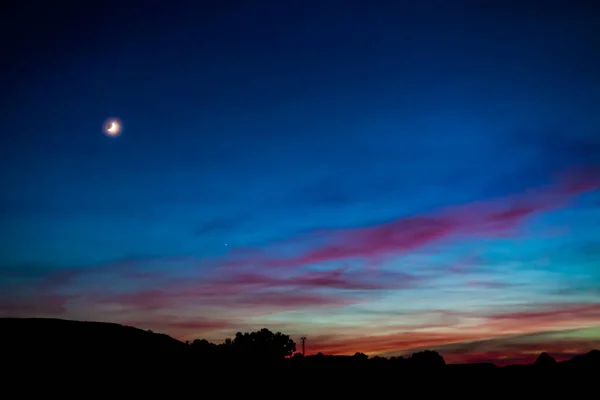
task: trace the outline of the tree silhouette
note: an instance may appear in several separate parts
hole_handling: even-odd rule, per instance
[[[255,359],[270,360],[281,360],[292,355],[296,350],[296,343],[287,335],[285,335],[280,332],[274,333],[264,327],[259,331],[248,333],[237,332],[235,337],[231,342],[231,349],[236,355]]]
[[[445,367],[446,364],[444,359],[438,352],[432,351],[427,350],[415,353],[409,359],[411,366],[416,367],[428,367],[426,368],[435,367]]]
[[[191,343],[191,347],[194,351],[207,354],[210,353],[210,354],[215,353],[217,349],[217,345],[214,344],[204,339],[196,339]]]
[[[548,367],[556,365],[556,360],[545,352],[542,352],[536,360],[534,364],[537,366],[544,367]]]

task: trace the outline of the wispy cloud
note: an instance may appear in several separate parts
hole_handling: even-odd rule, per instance
[[[208,331],[217,331],[225,329],[236,329],[236,325],[230,321],[222,319],[213,319],[197,317],[191,318],[187,318],[175,317],[166,315],[161,318],[141,319],[133,317],[122,321],[124,324],[144,329],[151,329],[159,331],[168,331],[172,335],[181,338],[189,338],[191,333],[193,338],[198,338],[197,334]]]
[[[549,330],[587,327],[600,319],[600,309],[596,303],[577,303],[563,305],[545,300],[541,304],[515,303],[501,297],[509,287],[513,292],[524,283],[511,279],[486,265],[491,261],[476,251],[467,251],[466,255],[444,254],[444,246],[430,252],[431,244],[448,241],[449,246],[471,238],[486,239],[518,237],[518,228],[529,216],[561,208],[578,195],[599,188],[597,177],[587,170],[560,177],[554,185],[503,198],[454,206],[377,225],[344,229],[324,229],[260,247],[235,248],[225,257],[200,259],[193,257],[130,257],[101,265],[53,270],[46,268],[30,269],[27,274],[19,274],[17,268],[5,269],[4,288],[17,276],[21,281],[0,294],[0,315],[44,315],[70,317],[92,309],[100,319],[140,325],[184,338],[224,336],[257,324],[287,326],[292,333],[305,329],[301,322],[290,322],[288,313],[310,310],[312,324],[310,336],[310,352],[346,354],[361,351],[373,354],[400,353],[411,349],[485,340],[501,335],[515,335]],[[469,304],[471,311],[445,291],[451,287],[465,299],[468,290],[475,300]],[[390,306],[395,299],[399,299],[396,306],[380,312],[376,309],[384,302]],[[362,314],[351,310],[356,304],[373,311]]]
[[[600,327],[546,332],[539,332],[531,334],[510,336],[485,340],[446,345],[434,348],[443,354],[448,362],[457,363],[490,362],[500,365],[520,363],[533,363],[541,352],[546,352],[559,361],[565,360],[592,350],[600,348],[600,339],[598,335],[600,331]]]
[[[439,325],[428,322],[418,326],[388,325],[386,331],[395,330],[397,332],[384,334],[368,330],[352,332],[351,336],[346,334],[334,335],[316,335],[311,338],[311,352],[321,352],[331,354],[352,354],[357,351],[373,354],[394,355],[402,355],[426,348],[438,350],[452,362],[495,360],[501,362],[503,357],[515,353],[516,349],[528,353],[527,360],[539,354],[539,351],[572,349],[570,355],[582,349],[590,350],[600,345],[600,339],[596,336],[560,339],[561,332],[566,329],[585,330],[598,324],[600,313],[600,304],[577,304],[570,306],[545,304],[529,311],[518,313],[457,312],[454,316],[454,321],[446,319],[446,324]],[[552,336],[553,342],[543,342],[527,347],[528,343],[533,343],[539,332],[545,332],[550,329],[555,330],[538,337]],[[520,343],[524,337],[533,338],[526,343]],[[503,346],[502,351],[492,352]],[[494,348],[495,343],[501,344]]]
[[[566,205],[576,196],[600,188],[600,180],[595,170],[581,169],[560,176],[555,184],[548,187],[534,189],[526,193],[493,200],[482,201],[449,207],[427,214],[399,218],[393,221],[373,226],[339,230],[335,229],[321,230],[314,232],[326,240],[325,244],[310,247],[299,255],[287,258],[270,256],[263,252],[256,252],[238,260],[229,261],[227,265],[244,264],[253,264],[268,267],[297,267],[351,259],[368,259],[398,256],[443,239],[478,237],[503,237],[515,234],[514,229],[527,218],[537,213],[552,211]],[[298,245],[305,244],[307,235],[302,235],[299,239]]]
[[[255,314],[267,314],[279,311],[307,308],[334,307],[365,301],[372,298],[380,291],[419,287],[422,283],[422,279],[403,273],[374,274],[369,272],[340,269],[325,271],[311,271],[289,274],[284,271],[274,272],[268,275],[263,273],[233,270],[229,269],[212,274],[190,278],[178,278],[163,282],[160,289],[152,288],[111,293],[104,290],[101,294],[95,295],[89,300],[103,304],[113,304],[133,310],[152,310],[180,308],[193,304],[201,308],[240,309],[251,308]]]
[[[238,229],[247,221],[248,217],[244,216],[230,216],[228,217],[224,217],[212,219],[199,224],[193,231],[193,235],[199,237],[227,231],[232,231]]]
[[[2,88],[18,94],[3,112],[5,134],[0,149],[0,209],[0,316],[45,316],[129,323],[188,339],[199,337],[219,340],[240,330],[279,326],[283,332],[309,337],[309,351],[382,353],[547,331],[586,328],[598,320],[600,277],[599,269],[600,171],[599,56],[591,1],[586,9],[553,5],[531,25],[532,7],[448,9],[462,24],[449,24],[446,13],[429,14],[420,7],[369,7],[367,2],[351,2],[341,11],[332,1],[313,17],[288,6],[280,8],[288,16],[271,25],[268,2],[247,2],[232,15],[222,1],[217,10],[170,17],[180,25],[161,29],[159,41],[142,20],[135,38],[113,48],[120,56],[102,60],[93,45],[69,50],[58,64],[70,66],[37,73],[34,68],[45,63],[31,51],[14,70],[36,79],[6,79]],[[98,131],[96,110],[121,113],[124,130],[118,140],[109,140]],[[219,46],[201,40],[202,59],[186,49],[197,35],[220,37]],[[148,64],[148,50],[167,51],[174,56]],[[116,12],[124,28],[135,15]],[[265,46],[264,35],[271,31],[279,34]],[[212,23],[199,25],[196,16],[201,14]],[[509,357],[501,347],[485,350]],[[165,15],[139,15],[159,22]],[[276,63],[266,60],[277,52]]]
[[[47,293],[40,293],[34,296],[12,295],[6,295],[0,296],[0,316],[9,317],[34,316],[55,316],[64,314],[67,310],[67,303],[75,296]]]

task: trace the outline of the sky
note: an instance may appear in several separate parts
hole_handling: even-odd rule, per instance
[[[561,360],[600,347],[600,57],[600,8],[585,1],[355,1],[325,0],[168,2],[160,5],[143,2],[62,2],[60,7],[29,0],[12,7],[2,21],[3,74],[0,119],[0,316],[43,317],[114,322],[165,333],[182,340],[204,338],[218,343],[236,333],[266,328],[306,339],[306,353],[401,355],[424,349],[438,350],[448,362],[530,362],[543,350]],[[123,131],[116,138],[105,135],[102,127],[111,117],[120,119]]]

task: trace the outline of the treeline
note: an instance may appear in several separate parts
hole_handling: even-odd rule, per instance
[[[464,369],[499,369],[493,364],[446,364],[443,357],[435,351],[420,351],[408,357],[369,357],[362,353],[356,353],[352,356],[339,356],[318,354],[304,357],[297,350],[296,344],[289,336],[279,332],[274,333],[266,329],[248,333],[240,333],[218,345],[204,340],[196,340],[184,343],[169,336],[133,327],[110,323],[37,318],[0,318],[0,358],[7,367],[22,363],[35,366],[39,370],[55,369],[59,359],[61,365],[71,365],[77,369],[106,365],[116,368],[125,368],[132,371],[139,370],[184,371],[199,366],[205,367],[220,366],[236,369],[240,366],[251,368],[266,364],[281,366],[330,367],[339,368],[354,367],[435,368],[440,367]],[[500,369],[555,368],[587,368],[600,369],[600,351],[593,350],[566,360],[558,362],[543,352],[533,364],[508,366]]]
[[[251,333],[244,333],[238,332],[233,339],[228,338],[221,344],[215,344],[203,339],[198,339],[191,342],[186,342],[192,352],[204,358],[215,359],[222,359],[226,360],[233,359],[240,361],[246,360],[271,362],[282,361],[293,355],[296,351],[296,344],[289,336],[279,332],[274,333],[265,328]]]
[[[247,333],[238,332],[233,339],[226,339],[222,344],[215,344],[203,339],[199,339],[186,343],[191,351],[200,359],[217,363],[221,362],[277,363],[288,365],[335,366],[363,366],[426,367],[442,367],[446,365],[442,356],[435,351],[426,351],[418,352],[407,358],[401,357],[382,358],[377,356],[370,358],[366,355],[358,352],[353,356],[328,356],[321,353],[311,356],[304,357],[301,353],[297,352],[296,344],[289,336],[279,332],[274,333],[265,328],[258,331]]]

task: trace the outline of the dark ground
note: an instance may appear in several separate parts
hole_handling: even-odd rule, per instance
[[[166,335],[111,323],[46,319],[0,318],[0,354],[5,362],[12,360],[17,363],[31,363],[32,367],[55,364],[71,368],[99,365],[109,362],[112,368],[166,368],[174,371],[178,369],[222,367],[239,368],[270,367],[312,369],[362,369],[443,370],[464,373],[473,373],[485,371],[508,371],[519,372],[527,370],[600,369],[600,351],[594,350],[567,361],[557,362],[543,352],[535,364],[506,366],[501,368],[493,364],[446,364],[442,356],[435,352],[424,351],[407,358],[402,357],[389,359],[378,357],[369,358],[363,354],[358,353],[354,356],[330,356],[321,354],[303,357],[299,354],[289,358],[275,356],[267,357],[262,353],[239,350],[232,352],[215,351],[219,347],[204,341],[198,346],[181,342]]]

